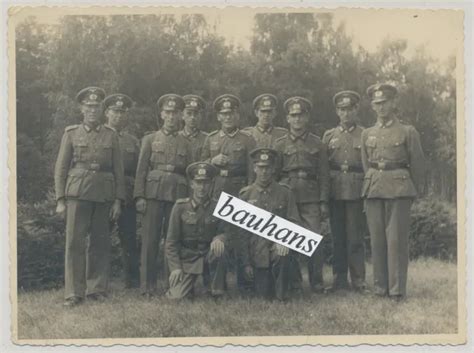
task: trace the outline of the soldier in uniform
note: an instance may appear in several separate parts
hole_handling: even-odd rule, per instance
[[[229,94],[223,94],[214,101],[214,108],[217,113],[217,118],[221,125],[221,129],[213,132],[208,135],[204,143],[201,159],[209,162],[218,168],[218,174],[214,180],[213,198],[218,199],[222,191],[237,197],[239,192],[251,179],[252,172],[249,153],[255,148],[255,142],[252,137],[240,131],[238,127],[240,116],[240,101],[236,96]],[[240,253],[242,244],[237,236],[233,236],[230,241],[236,260],[237,283],[240,290],[250,289],[251,284],[246,279]]]
[[[298,210],[303,222],[303,226],[315,232],[320,234],[321,220],[328,216],[329,182],[329,169],[326,145],[315,135],[309,132],[310,114],[312,107],[311,101],[301,97],[290,97],[284,104],[290,129],[286,135],[276,140],[275,149],[280,153],[281,163],[281,181],[291,187],[295,194]],[[323,277],[323,268],[324,260],[322,246],[320,244],[308,262],[308,272],[310,285],[313,291],[319,293],[324,292]],[[295,262],[296,271],[292,271],[293,289],[301,289],[301,274]]]
[[[188,166],[187,171],[191,189],[191,197],[177,200],[172,210],[166,242],[166,255],[171,273],[169,279],[170,287],[167,293],[167,297],[173,299],[181,299],[192,295],[194,284],[198,276],[203,273],[205,264],[210,269],[210,294],[215,297],[223,295],[225,290],[225,264],[226,236],[223,232],[222,221],[212,215],[217,202],[211,199],[212,191],[212,182],[218,171],[212,164],[205,162],[197,162]]]
[[[353,91],[341,91],[334,96],[333,101],[336,108],[336,112],[340,119],[340,125],[329,130],[323,135],[323,143],[327,146],[331,180],[330,191],[330,222],[333,240],[333,268],[334,278],[332,290],[348,288],[348,271],[349,271],[353,290],[365,290],[365,270],[364,225],[365,217],[363,211],[363,203],[360,195],[364,176],[361,158],[361,135],[363,128],[356,124],[360,99],[360,95]]]
[[[152,296],[156,290],[157,272],[157,260],[161,235],[165,235],[171,210],[176,200],[187,196],[188,192],[187,183],[185,172],[192,159],[191,147],[187,139],[178,133],[184,107],[184,100],[176,94],[168,94],[161,97],[157,103],[163,123],[162,128],[158,131],[147,135],[143,138],[138,163],[135,181],[134,196],[137,211],[143,214],[140,277],[140,283],[142,294],[148,296]]]
[[[120,239],[125,285],[126,288],[138,287],[139,283],[139,274],[138,251],[136,232],[136,212],[133,194],[134,181],[140,148],[138,139],[134,136],[124,130],[127,123],[127,113],[133,103],[132,99],[126,95],[122,94],[112,94],[105,98],[104,102],[105,114],[108,126],[117,132],[122,153],[125,178],[125,184],[126,196],[125,203],[118,221],[118,234]]]
[[[254,111],[258,121],[256,126],[244,128],[242,131],[251,135],[256,142],[256,147],[262,147],[271,148],[277,139],[287,134],[287,130],[283,128],[274,126],[273,122],[277,114],[278,98],[271,94],[262,94],[255,98],[253,102]]]
[[[290,256],[295,255],[286,247],[256,235],[245,233],[244,259],[245,271],[248,276],[254,278],[254,289],[257,295],[269,299],[275,297],[281,301],[288,300]],[[264,148],[258,148],[251,152],[254,164],[256,179],[254,183],[242,189],[239,194],[239,198],[254,205],[295,223],[301,224],[301,222],[293,193],[287,185],[276,183],[275,178],[278,159],[278,152],[272,149]]]
[[[63,136],[55,167],[55,188],[57,203],[57,213],[66,215],[65,292],[65,306],[70,307],[82,302],[85,295],[90,299],[97,300],[105,297],[108,285],[108,276],[110,261],[110,222],[118,220],[121,210],[121,203],[125,198],[123,166],[118,136],[114,130],[101,124],[102,104],[105,94],[103,89],[96,87],[88,87],[78,92],[76,99],[80,106],[84,119],[82,124],[67,127]]]
[[[397,301],[405,298],[409,254],[408,245],[410,225],[410,209],[414,198],[422,185],[424,174],[424,157],[420,142],[419,134],[413,126],[400,123],[395,114],[397,89],[391,84],[374,84],[367,89],[367,93],[371,99],[371,105],[377,116],[376,124],[362,132],[362,160],[365,176],[361,195],[365,198],[365,206],[367,219],[371,240],[373,262],[375,294],[383,296],[387,295]]]
[[[184,128],[180,131],[180,135],[184,136],[190,143],[193,148],[192,150],[193,154],[192,159],[193,162],[200,161],[204,141],[208,134],[199,129],[203,118],[206,107],[205,101],[199,95],[184,95],[183,99],[185,103],[185,107],[183,112]]]

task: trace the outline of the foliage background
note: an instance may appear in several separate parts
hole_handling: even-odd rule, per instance
[[[202,15],[150,15],[64,16],[56,24],[43,24],[31,16],[16,28],[18,225],[19,279],[27,287],[36,287],[35,283],[62,276],[63,224],[53,216],[54,202],[52,192],[54,163],[64,128],[81,120],[74,99],[75,94],[84,87],[91,85],[103,87],[108,93],[122,92],[131,96],[136,103],[130,114],[129,131],[140,138],[145,131],[157,129],[155,101],[163,94],[173,92],[180,94],[201,94],[211,105],[214,98],[225,92],[236,94],[243,102],[242,127],[255,123],[251,106],[254,97],[264,92],[270,92],[278,96],[281,102],[293,95],[303,95],[314,103],[312,130],[319,135],[338,123],[332,104],[332,96],[341,89],[357,90],[363,97],[360,112],[361,123],[369,127],[375,120],[365,95],[366,87],[376,82],[393,82],[400,90],[398,116],[418,129],[429,165],[422,201],[415,206],[412,230],[412,256],[432,253],[448,257],[455,255],[456,220],[455,213],[456,189],[456,104],[455,57],[442,64],[428,55],[422,46],[413,55],[407,56],[407,40],[386,38],[374,53],[370,53],[362,47],[354,48],[343,23],[336,26],[331,14],[294,13],[255,14],[251,44],[249,50],[227,43]],[[210,131],[216,128],[215,117],[210,106],[202,129]],[[285,126],[284,114],[277,117],[276,125]]]

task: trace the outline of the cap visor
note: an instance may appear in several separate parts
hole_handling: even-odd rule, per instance
[[[270,111],[274,109],[273,107],[262,107],[258,109],[261,111]]]
[[[212,179],[208,176],[201,176],[197,175],[193,178],[191,179],[194,180],[209,180]]]
[[[233,111],[232,109],[228,108],[224,109],[219,110],[219,113],[228,113]]]
[[[383,102],[388,100],[388,98],[384,97],[380,97],[382,98],[376,98],[372,100],[372,103],[376,103]]]
[[[336,105],[337,108],[341,108],[353,106],[352,105],[351,103],[340,103]]]

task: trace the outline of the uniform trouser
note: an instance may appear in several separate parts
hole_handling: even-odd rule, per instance
[[[122,259],[124,274],[125,285],[128,287],[137,285],[139,281],[138,252],[136,232],[136,212],[134,204],[127,204],[122,210],[121,216],[118,221],[118,233],[121,245]]]
[[[151,199],[147,199],[146,209],[142,221],[142,235],[141,254],[140,277],[140,285],[142,293],[153,293],[156,289],[158,270],[158,259],[159,247],[162,234],[166,235],[171,210],[174,203],[169,201],[163,201]],[[169,276],[165,268],[164,274],[167,283]]]
[[[347,283],[347,275],[349,270],[352,286],[357,287],[363,286],[365,281],[365,258],[364,237],[364,227],[365,217],[363,211],[363,200],[331,200],[330,205],[330,222],[333,241],[333,268],[335,277],[334,282],[335,285]]]
[[[225,292],[226,261],[226,252],[220,257],[216,257],[210,254],[209,251],[204,260],[206,265],[209,270],[209,280],[208,289],[212,296],[222,296]],[[169,288],[166,294],[169,299],[181,299],[193,295],[194,284],[199,276],[199,274],[189,273],[184,272],[183,275],[182,280],[175,285]]]
[[[108,285],[108,280],[110,261],[110,251],[111,247],[109,215],[111,203],[104,203],[69,199],[67,203],[66,230],[65,263],[65,298],[78,297],[82,298],[86,295],[102,293],[106,292]]]
[[[254,286],[256,295],[268,299],[275,297],[281,301],[287,300],[289,296],[290,264],[290,258],[294,256],[291,254],[286,256],[280,256],[276,255],[271,262],[270,267],[264,268],[254,267]]]
[[[395,199],[366,199],[366,213],[369,230],[371,237],[372,259],[373,265],[375,293],[382,295],[406,295],[406,288],[409,250],[408,245],[410,225],[410,210],[413,199],[405,198],[399,198]]]
[[[297,205],[300,216],[303,221],[303,227],[319,234],[321,227],[321,222],[320,203],[298,203]],[[309,283],[312,288],[323,285],[323,269],[324,259],[323,246],[321,242],[311,257],[307,259]],[[291,270],[292,288],[302,288],[302,278],[298,263],[297,261],[292,261]]]

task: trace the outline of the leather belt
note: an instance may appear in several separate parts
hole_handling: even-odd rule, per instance
[[[183,246],[190,249],[199,250],[201,251],[209,249],[210,245],[210,242],[205,241],[191,240],[183,240],[182,242]]]
[[[369,162],[369,166],[372,168],[380,170],[388,170],[405,169],[409,167],[408,163],[400,162],[380,161],[376,162]]]
[[[184,175],[185,173],[185,169],[182,167],[169,164],[157,164],[156,166],[155,164],[154,170],[159,170],[168,172],[173,173]]]
[[[236,170],[220,169],[219,172],[219,176],[224,177],[246,177],[246,172],[240,170]]]
[[[98,163],[90,162],[91,163],[81,162],[76,162],[73,168],[78,169],[82,169],[86,170],[95,171],[110,172],[112,171],[110,167],[105,167],[100,165],[102,164]]]
[[[363,168],[360,166],[353,166],[346,164],[342,164],[340,165],[331,163],[330,166],[330,167],[332,170],[341,171],[344,173],[351,172],[363,173]]]
[[[285,177],[291,177],[303,179],[316,179],[317,177],[317,175],[304,170],[299,169],[301,170],[296,170],[286,171],[282,172],[282,176]]]

